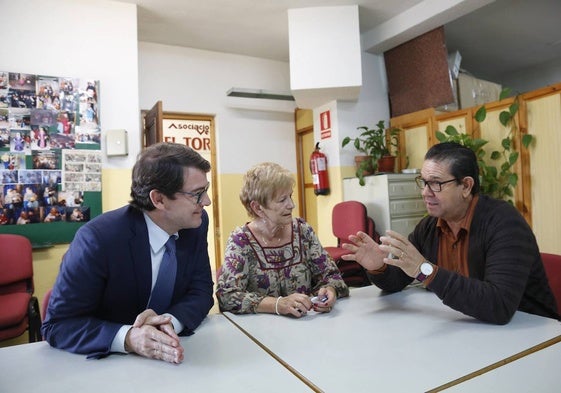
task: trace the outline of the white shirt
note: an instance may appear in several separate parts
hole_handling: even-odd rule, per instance
[[[152,292],[156,282],[160,266],[165,250],[165,244],[169,238],[168,234],[151,220],[151,218],[144,212],[144,216],[148,231],[151,255],[152,280],[151,287]],[[125,350],[125,339],[128,332],[132,327],[132,325],[123,325],[118,331],[113,340],[110,351],[115,352],[127,353]],[[170,316],[174,331],[178,334],[183,330],[184,326],[180,321],[171,314],[166,313],[162,315]],[[178,232],[172,235],[178,238]],[[150,298],[149,299],[147,305],[149,304]]]

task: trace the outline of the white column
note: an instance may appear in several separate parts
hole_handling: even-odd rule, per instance
[[[288,10],[291,90],[299,107],[309,109],[314,108],[334,100],[357,100],[362,82],[360,38],[358,6],[321,7],[293,9]]]

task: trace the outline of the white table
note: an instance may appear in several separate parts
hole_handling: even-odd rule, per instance
[[[499,391],[513,393],[557,393],[561,391],[561,343],[557,343],[507,364],[445,390],[446,393],[459,392],[486,392]]]
[[[192,336],[181,338],[185,351],[185,359],[179,366],[134,355],[114,355],[98,360],[87,360],[85,356],[73,354],[52,348],[45,342],[19,345],[0,349],[0,392],[52,393],[151,392],[264,392],[309,392],[313,390],[253,342],[222,315],[210,315]]]
[[[561,339],[561,322],[517,311],[509,325],[500,326],[483,323],[447,307],[433,294],[421,288],[410,288],[398,293],[383,295],[377,287],[371,286],[351,290],[350,298],[340,299],[330,314],[311,313],[300,319],[269,314],[245,315],[224,314],[249,335],[264,345],[272,354],[292,368],[294,372],[304,376],[313,384],[326,392],[423,391],[434,389],[480,370],[551,339]]]

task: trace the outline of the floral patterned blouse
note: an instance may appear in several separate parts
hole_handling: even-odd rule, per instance
[[[256,312],[258,306],[264,297],[270,296],[274,297],[283,296],[298,292],[311,296],[317,294],[320,287],[331,286],[336,290],[338,298],[348,296],[349,292],[334,261],[321,245],[312,227],[301,218],[293,218],[292,223],[292,241],[278,247],[265,247],[260,244],[247,225],[235,229],[229,237],[225,253],[225,259],[219,273],[216,295],[221,310],[239,314]]]

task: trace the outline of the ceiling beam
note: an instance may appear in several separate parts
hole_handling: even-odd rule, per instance
[[[398,15],[361,35],[361,42],[362,50],[375,54],[380,54],[399,45],[471,12],[479,8],[495,1],[496,0],[425,0],[421,2]]]

